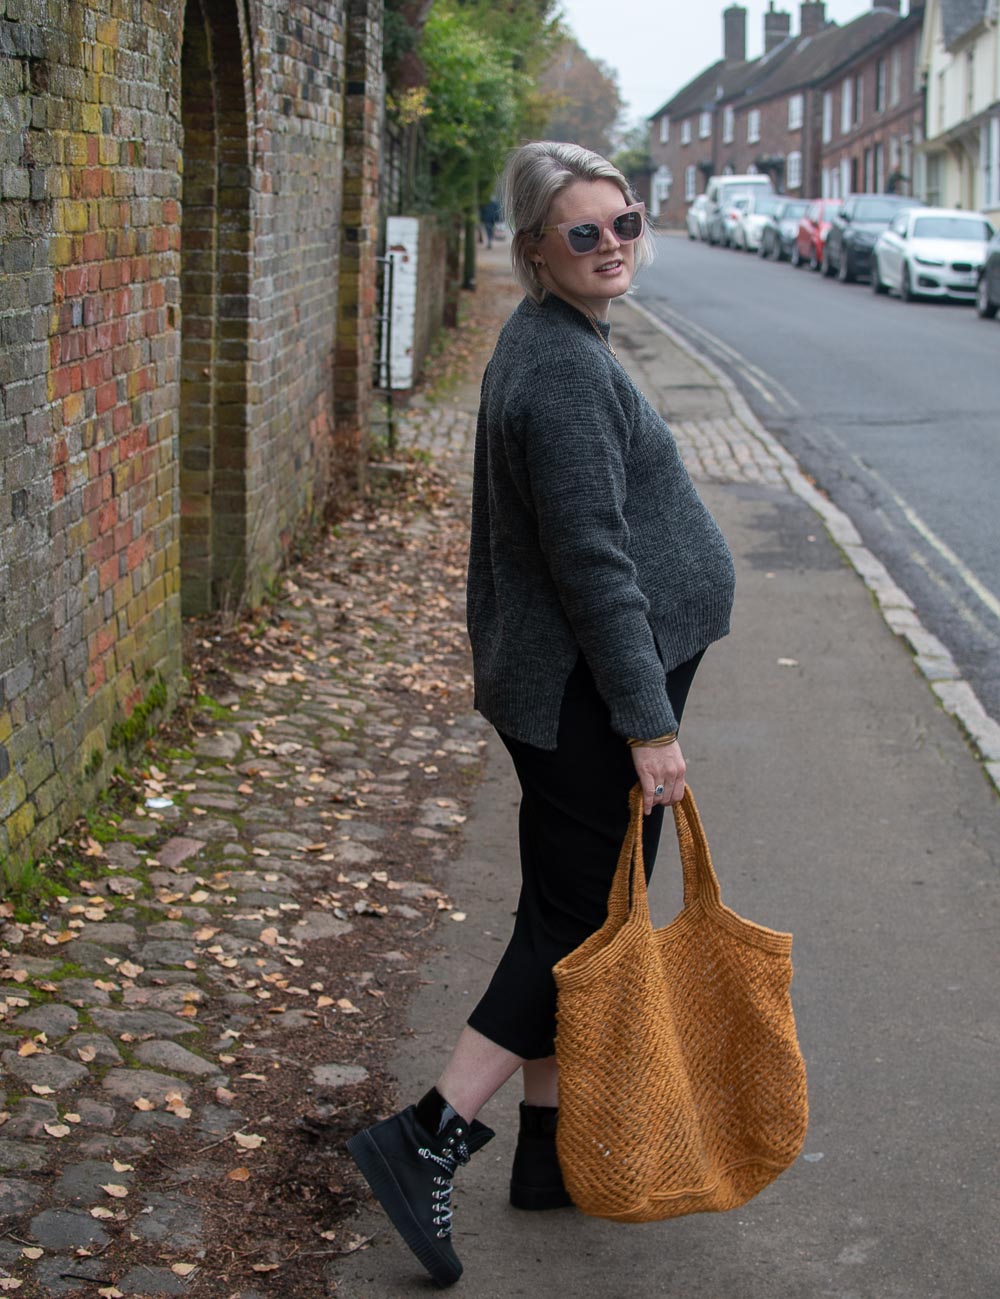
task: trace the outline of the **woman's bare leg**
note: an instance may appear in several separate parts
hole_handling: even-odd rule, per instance
[[[525,1103],[532,1106],[551,1107],[558,1107],[558,1072],[555,1055],[545,1058],[525,1061],[522,1067],[524,1094]]]
[[[436,1085],[438,1093],[470,1124],[480,1109],[517,1070],[528,1062],[494,1043],[467,1024],[461,1032],[451,1057]]]

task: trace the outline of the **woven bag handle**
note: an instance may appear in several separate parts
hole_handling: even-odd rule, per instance
[[[629,916],[640,921],[649,916],[642,841],[643,801],[641,786],[637,783],[630,792],[630,820],[619,858],[608,901],[608,922],[620,926]],[[682,802],[673,806],[674,819],[683,871],[685,909],[699,899],[710,907],[721,907],[721,891],[712,863],[703,828],[690,787],[686,787]]]

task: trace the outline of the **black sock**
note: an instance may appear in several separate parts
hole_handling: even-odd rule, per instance
[[[439,1136],[452,1120],[461,1117],[433,1086],[416,1105],[416,1116],[419,1123],[432,1135]]]

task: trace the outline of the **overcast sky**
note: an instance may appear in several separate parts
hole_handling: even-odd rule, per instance
[[[617,71],[628,123],[652,114],[692,77],[723,55],[722,14],[729,0],[562,0],[565,19],[590,57],[601,59]],[[750,59],[763,52],[763,15],[768,9],[768,0],[742,0],[747,11],[747,52]],[[872,7],[872,0],[826,0],[827,17],[843,25]],[[799,32],[799,0],[776,0],[775,8],[792,14],[792,35]],[[904,1],[901,12],[907,12],[908,4]]]

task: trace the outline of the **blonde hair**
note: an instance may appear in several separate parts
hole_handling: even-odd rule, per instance
[[[617,185],[628,205],[638,201],[626,178],[615,166],[600,155],[579,145],[549,141],[536,141],[524,145],[510,153],[500,181],[499,193],[502,210],[512,232],[511,257],[513,273],[527,294],[539,302],[546,295],[530,257],[530,251],[540,238],[552,204],[557,195],[576,181],[608,180]],[[635,270],[653,260],[655,249],[648,221],[636,246]]]

